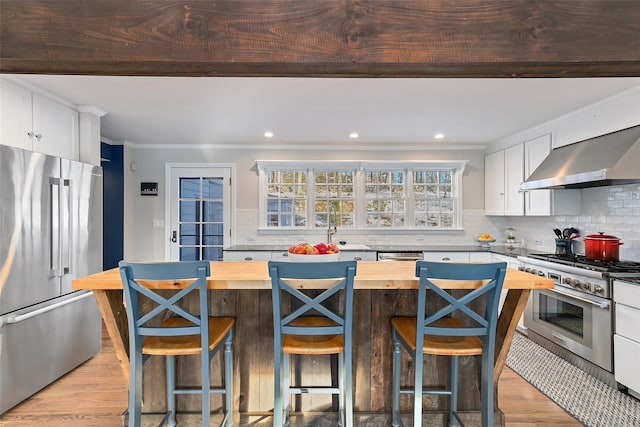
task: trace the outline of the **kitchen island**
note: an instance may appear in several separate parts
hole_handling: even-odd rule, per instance
[[[234,399],[236,410],[245,413],[266,413],[273,408],[273,322],[271,306],[271,285],[266,261],[245,261],[241,262],[213,262],[207,286],[211,289],[210,314],[217,316],[231,316],[236,317]],[[391,317],[415,315],[418,280],[415,276],[415,262],[398,262],[392,263],[358,261],[354,302],[354,405],[356,411],[368,413],[391,412]],[[126,314],[123,304],[122,286],[118,270],[114,269],[77,279],[73,283],[73,288],[93,290],[108,331],[125,374],[128,375],[128,332]],[[509,268],[504,285],[507,295],[501,310],[497,332],[494,388],[503,368],[518,320],[524,309],[531,290],[553,288],[552,280]],[[144,412],[164,412],[164,364],[161,358],[151,359],[145,367]],[[478,358],[463,358],[461,362],[459,407],[461,411],[477,412],[479,408]],[[302,376],[306,382],[321,384],[330,381],[329,356],[306,356],[294,365],[303,367],[292,374],[294,378]],[[441,384],[448,375],[448,365],[445,359],[426,358],[424,384]],[[305,395],[293,402],[294,410],[317,411],[331,410],[332,402],[331,396]],[[194,368],[198,358],[178,359],[178,382],[184,384],[197,383],[199,370]],[[446,412],[446,400],[431,396],[425,398],[424,411]],[[178,400],[178,412],[198,412],[200,403],[190,395]],[[478,283],[448,281],[441,284],[453,292],[466,292]],[[147,283],[168,293],[183,286],[178,282],[169,284]],[[404,357],[403,384],[409,384],[413,370]],[[218,359],[214,358],[212,369],[214,383],[223,374]],[[410,412],[410,398],[404,396],[401,400],[403,412]],[[212,408],[222,404],[222,398],[212,397]],[[502,420],[501,412],[497,407],[496,420]]]

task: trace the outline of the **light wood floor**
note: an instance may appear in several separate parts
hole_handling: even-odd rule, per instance
[[[103,327],[103,350],[95,357],[0,417],[0,426],[7,427],[39,426],[50,427],[121,427],[121,415],[127,408],[127,382],[122,374],[110,340]],[[506,416],[506,426],[511,427],[529,427],[534,426],[563,427],[583,425],[507,367],[502,374],[499,385],[499,404]]]

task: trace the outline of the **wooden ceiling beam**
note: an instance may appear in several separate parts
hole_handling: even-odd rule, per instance
[[[90,0],[3,0],[0,4],[0,73],[173,76],[452,77],[587,77],[640,76],[640,2],[627,0],[566,0],[544,1],[500,0],[220,0]]]

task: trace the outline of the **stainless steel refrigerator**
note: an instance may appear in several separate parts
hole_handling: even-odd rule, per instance
[[[100,167],[6,146],[0,145],[0,415],[99,352],[101,347],[101,319],[92,292],[71,290],[72,279],[102,270],[102,172]]]

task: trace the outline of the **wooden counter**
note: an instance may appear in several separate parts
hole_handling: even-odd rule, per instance
[[[244,261],[240,262],[212,262],[208,285],[211,290],[210,315],[236,317],[235,354],[235,396],[236,410],[251,413],[269,412],[273,407],[273,327],[270,279],[266,261]],[[391,412],[391,317],[415,315],[418,280],[415,276],[415,262],[363,262],[359,263],[355,280],[354,317],[354,370],[355,410],[362,412]],[[93,290],[108,331],[128,379],[128,329],[122,295],[122,286],[118,270],[114,269],[73,280],[73,288]],[[496,388],[518,321],[524,309],[531,290],[553,288],[553,280],[509,268],[503,287],[508,291],[500,314],[497,334],[494,384]],[[164,364],[161,358],[154,358],[145,367],[144,411],[149,412],[164,412]],[[460,388],[459,406],[461,411],[478,411],[479,403],[477,358],[462,358],[459,375],[466,381]],[[311,373],[311,382],[327,383],[330,361],[327,356],[307,357],[295,365],[303,367],[294,376],[302,372],[307,383],[309,379],[306,374]],[[433,384],[448,376],[448,365],[443,358],[436,359],[426,358],[425,373],[426,384]],[[331,396],[306,395],[296,400],[295,410],[323,411],[331,407]],[[197,383],[199,369],[191,369],[198,362],[193,358],[178,359],[178,378],[185,383]],[[180,396],[178,402],[178,411],[199,411],[199,402],[189,396]],[[425,397],[425,411],[445,411],[447,405],[441,397]],[[445,281],[440,286],[460,292],[477,287],[478,283]],[[412,371],[408,359],[403,358],[403,384],[409,384]],[[214,382],[221,374],[218,358],[214,358],[212,369]],[[410,398],[402,396],[402,411],[410,411]],[[182,284],[174,283],[162,289],[178,289]],[[162,288],[156,283],[147,283],[149,287]],[[212,405],[222,404],[213,397]],[[501,420],[501,411],[497,410],[496,417]]]

